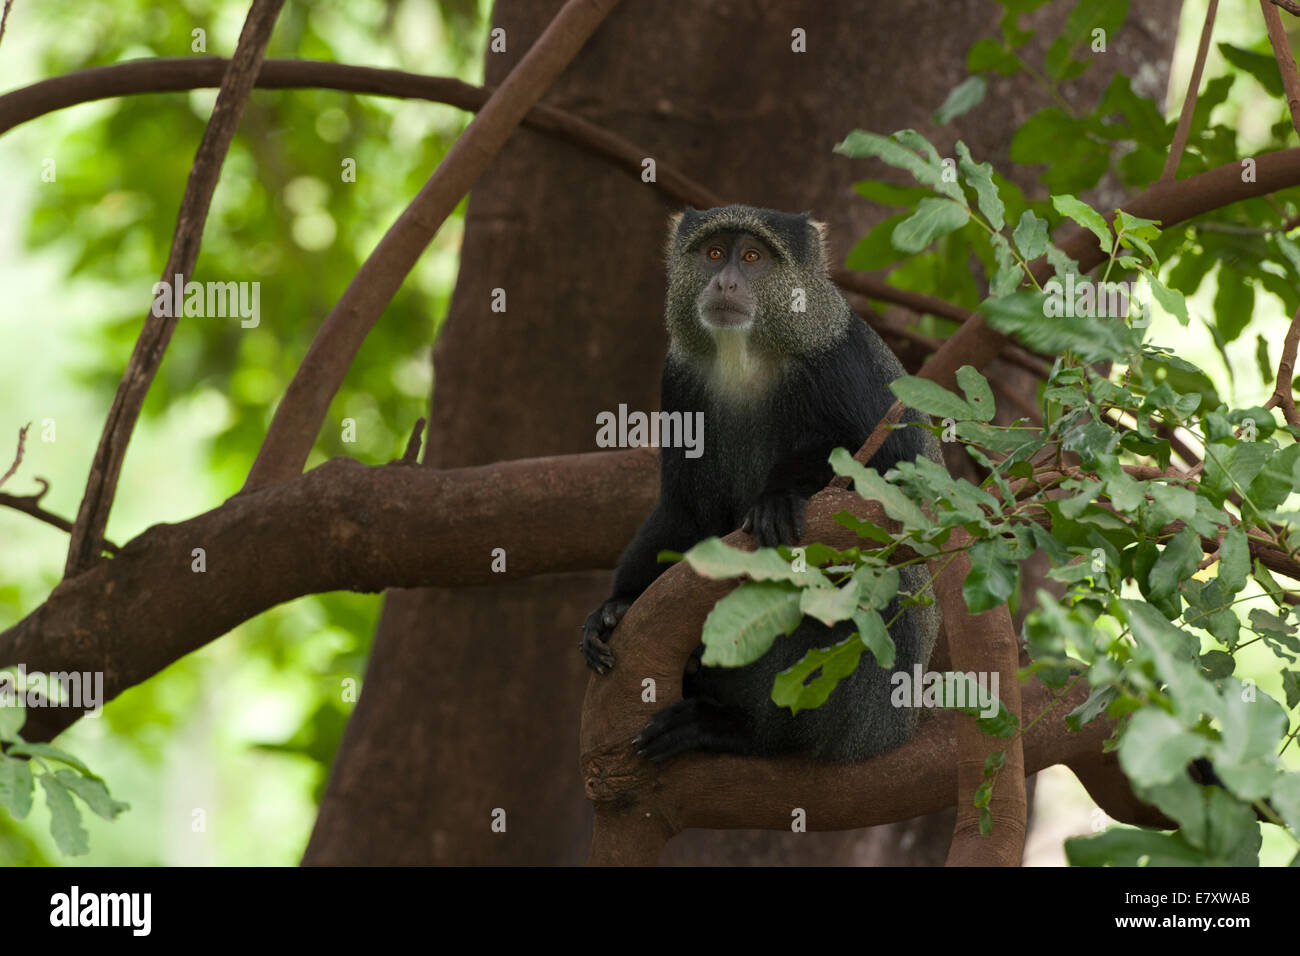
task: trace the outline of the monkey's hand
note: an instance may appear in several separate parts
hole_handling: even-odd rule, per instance
[[[783,544],[792,546],[802,536],[804,515],[807,499],[795,491],[790,490],[764,491],[747,514],[741,529],[754,535],[760,547],[772,547]]]
[[[589,614],[583,626],[583,636],[579,646],[588,666],[599,674],[606,674],[612,667],[615,660],[615,653],[608,645],[608,638],[630,606],[631,602],[617,599],[609,599]]]

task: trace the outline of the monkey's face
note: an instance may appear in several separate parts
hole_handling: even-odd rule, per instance
[[[758,288],[762,277],[771,269],[776,257],[767,243],[747,232],[723,231],[708,237],[696,250],[697,266],[706,281],[696,300],[696,311],[702,325],[712,330],[730,329],[747,331],[753,324],[759,310]]]
[[[793,356],[818,353],[842,339],[853,314],[828,276],[822,226],[805,215],[735,205],[708,210],[689,209],[672,217],[666,252],[668,275],[666,322],[675,353],[715,364],[725,353],[759,359],[778,366]]]

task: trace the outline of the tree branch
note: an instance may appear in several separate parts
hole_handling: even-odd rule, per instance
[[[1300,309],[1298,309],[1291,322],[1284,341],[1283,349],[1279,364],[1274,393],[1265,404],[1265,408],[1280,407],[1289,426],[1300,427],[1300,416],[1297,412],[1293,391],[1293,384],[1297,354],[1297,347],[1300,342]]]
[[[1173,181],[1185,148],[1197,99],[1219,0],[1210,0],[1201,34],[1194,66],[1172,143],[1159,182]]]
[[[1027,823],[1027,801],[1024,778],[1025,760],[1022,734],[1006,741],[983,734],[974,716],[960,715],[954,718],[957,746],[957,816],[947,864],[951,866],[1019,866],[1023,857]],[[1018,719],[1023,719],[1019,678],[1019,642],[1006,604],[979,614],[969,612],[961,590],[971,566],[965,552],[927,562],[942,615],[953,671],[998,676],[997,690],[1002,702]],[[981,833],[979,809],[974,805],[975,793],[984,781],[985,761],[995,750],[1004,752],[1005,763],[998,774],[989,808],[993,816],[993,830],[987,837]],[[969,549],[971,536],[959,527],[950,539],[952,547]]]
[[[6,507],[26,514],[65,532],[72,532],[73,522],[43,508],[40,503],[50,487],[49,482],[38,477],[33,479],[42,486],[40,491],[32,495],[21,496],[0,492],[0,507]],[[102,546],[111,553],[117,553],[118,547],[106,538]]]
[[[300,595],[336,590],[376,592],[389,588],[483,584],[551,572],[610,568],[657,497],[655,448],[515,461],[448,471],[400,466],[368,467],[347,459],[335,459],[298,478],[232,498],[214,510],[180,523],[155,525],[121,548],[118,556],[60,584],[40,607],[0,635],[0,667],[23,663],[32,671],[103,671],[108,700],[257,614]],[[77,719],[81,712],[53,708],[28,711],[27,740],[47,740]],[[504,548],[508,571],[493,573],[493,549]],[[200,547],[207,570],[193,570]]]
[[[169,285],[191,275],[196,261],[211,199],[226,155],[253,85],[276,19],[284,0],[254,0],[219,92],[187,182],[162,280]],[[124,457],[138,416],[173,332],[178,317],[157,315],[150,309],[109,412],[94,458],[70,542],[64,577],[73,577],[98,560]]]
[[[375,247],[323,323],[276,410],[265,439],[245,483],[245,491],[299,474],[312,448],[331,401],[362,343],[435,234],[527,114],[617,4],[616,0],[569,0],[453,145],[424,186]]]
[[[16,451],[14,460],[12,464],[0,478],[0,487],[17,471],[24,457],[26,437],[28,431],[30,427],[30,422],[26,425],[19,428]]]
[[[1268,0],[1259,0],[1270,41],[1279,69],[1286,94],[1288,108],[1296,131],[1300,135],[1300,78],[1297,74],[1296,62],[1292,53],[1288,37],[1277,7]]]

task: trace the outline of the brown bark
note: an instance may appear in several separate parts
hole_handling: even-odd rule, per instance
[[[676,7],[671,18],[652,5],[626,5],[615,12],[546,99],[611,127],[733,201],[812,211],[830,222],[835,260],[883,213],[853,199],[849,184],[878,170],[831,155],[830,148],[855,126],[879,130],[928,126],[928,114],[964,76],[964,55],[972,37],[991,29],[998,11],[980,0],[899,5],[865,2],[822,4],[809,1],[785,5],[712,4]],[[391,596],[370,667],[426,673],[428,679],[363,695],[339,752],[305,862],[406,861],[539,863],[580,858],[586,837],[576,776],[554,781],[515,769],[543,738],[571,747],[585,673],[573,648],[584,610],[603,597],[609,577],[593,574],[576,594],[540,587],[494,611],[494,589],[463,593],[402,592]],[[436,390],[427,463],[442,467],[591,449],[595,412],[618,407],[654,409],[664,340],[659,315],[663,292],[660,252],[669,205],[574,150],[520,130],[471,194],[458,288],[435,356]],[[841,834],[791,847],[782,834],[689,834],[671,842],[663,862],[773,861],[863,862],[897,858],[872,848],[864,835]],[[1038,97],[1024,81],[1011,81],[979,119],[959,130],[979,156],[1003,157],[1010,132]],[[499,2],[495,22],[508,30],[511,53],[488,59],[488,83],[497,81],[554,10],[555,3]],[[522,740],[502,719],[499,689],[514,674],[527,674],[535,687],[564,687],[569,706],[543,711],[527,698],[508,704],[534,715],[535,737]],[[483,792],[513,792],[517,805],[545,806],[545,834],[490,833]],[[406,722],[430,727],[428,746],[454,752],[445,760],[410,763],[400,783],[377,773],[399,750]],[[943,820],[909,853],[909,861],[942,862],[952,828]],[[1113,63],[1131,69],[1151,53],[1162,71],[1170,40],[1136,42]],[[429,795],[419,812],[389,810],[398,785]],[[488,293],[497,286],[508,290],[510,312],[490,313]],[[790,30],[806,29],[810,53],[790,53]],[[511,655],[494,654],[490,635],[509,632]],[[1166,0],[1151,15],[1166,23],[1177,3]],[[573,765],[571,749],[554,771],[563,777]],[[1069,5],[1058,4],[1042,18],[1064,18]],[[427,835],[434,830],[449,834],[435,847]],[[458,667],[438,666],[443,653]],[[1086,78],[1100,88],[1106,75]]]

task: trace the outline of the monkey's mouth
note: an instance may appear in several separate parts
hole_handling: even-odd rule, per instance
[[[753,316],[748,312],[725,306],[711,306],[704,310],[703,318],[707,324],[718,327],[731,328],[751,324]]]

